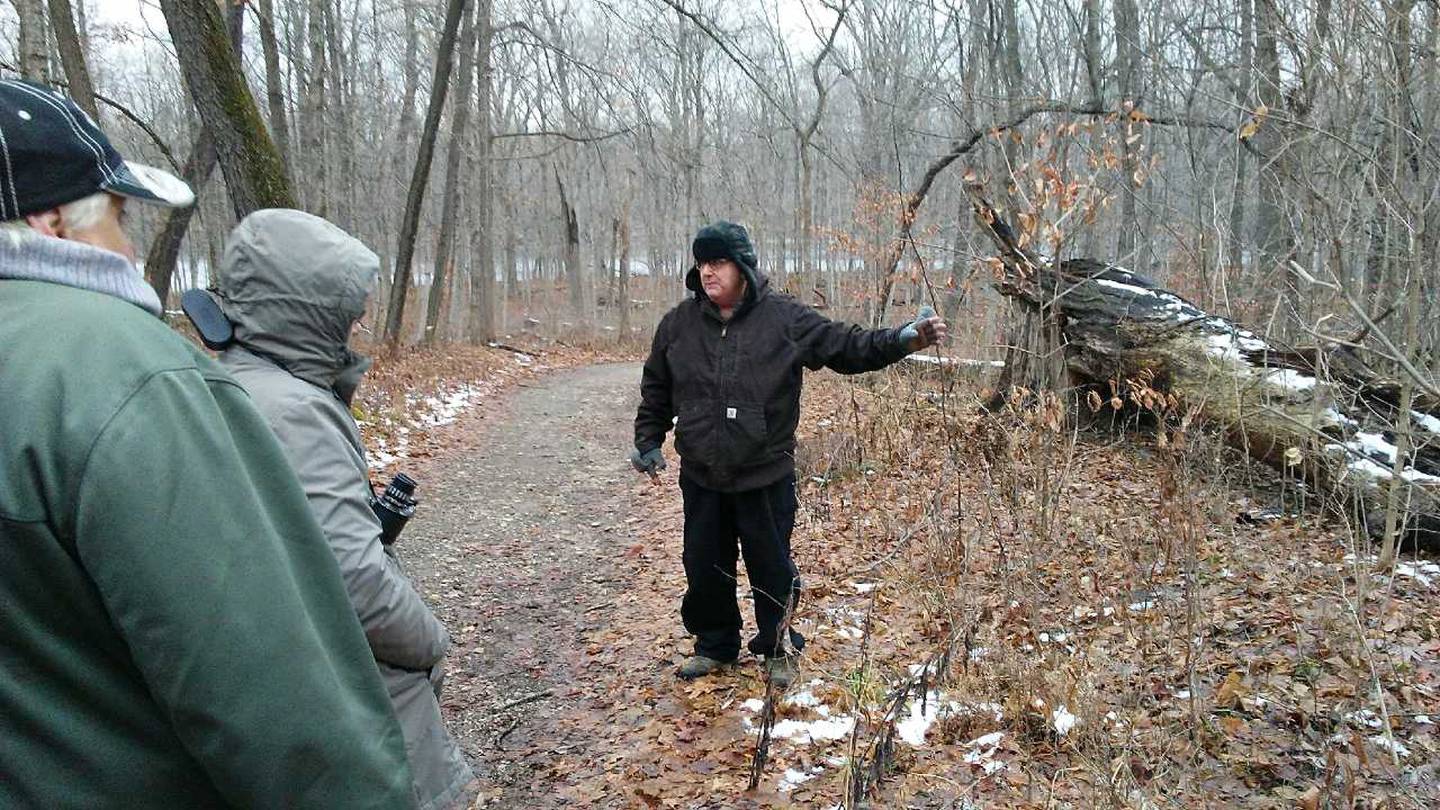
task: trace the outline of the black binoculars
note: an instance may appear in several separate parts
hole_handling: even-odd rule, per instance
[[[379,496],[371,498],[371,506],[382,526],[381,542],[387,546],[395,542],[418,505],[418,501],[414,496],[416,482],[404,473],[397,473]]]

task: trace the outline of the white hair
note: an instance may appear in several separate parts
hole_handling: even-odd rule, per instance
[[[99,223],[108,212],[112,194],[108,192],[100,191],[85,197],[57,206],[63,220],[69,228],[89,228]],[[25,217],[0,222],[0,228],[11,229],[19,231],[33,231]]]

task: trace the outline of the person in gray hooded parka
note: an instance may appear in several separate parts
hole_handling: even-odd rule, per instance
[[[352,352],[347,341],[378,278],[379,260],[373,252],[330,222],[299,211],[274,209],[253,212],[236,227],[227,242],[213,299],[234,328],[233,344],[220,355],[220,362],[247,391],[277,437],[298,474],[313,511],[325,531],[401,723],[420,808],[447,808],[465,798],[473,774],[443,725],[436,696],[449,635],[404,574],[395,555],[381,543],[381,526],[368,500],[371,494],[365,451],[348,405],[370,361]]]

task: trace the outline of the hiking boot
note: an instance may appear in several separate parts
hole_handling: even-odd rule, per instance
[[[729,665],[735,661],[724,661],[701,655],[694,655],[687,658],[678,669],[679,678],[689,680],[712,674]]]
[[[769,681],[779,690],[785,690],[792,684],[798,675],[798,654],[767,656],[764,661],[764,669]]]

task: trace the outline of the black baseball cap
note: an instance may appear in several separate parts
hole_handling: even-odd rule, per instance
[[[194,194],[186,183],[164,170],[124,160],[92,119],[64,93],[53,88],[21,80],[0,80],[0,221],[11,220],[62,205],[102,191],[166,207],[186,207],[194,203]]]

